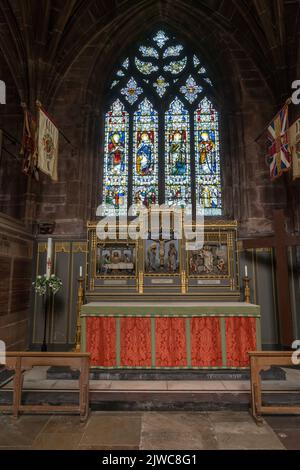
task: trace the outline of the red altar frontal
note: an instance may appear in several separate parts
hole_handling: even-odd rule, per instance
[[[244,368],[249,366],[248,351],[260,349],[260,306],[238,302],[138,302],[92,302],[81,307],[81,329],[82,351],[91,352],[91,366],[102,368],[185,369],[218,368]]]

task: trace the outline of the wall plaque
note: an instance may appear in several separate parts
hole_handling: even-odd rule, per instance
[[[103,281],[104,285],[108,285],[112,286],[117,285],[115,286],[123,285],[127,285],[127,280],[123,279],[125,280],[115,280],[111,279],[113,280],[105,280]]]

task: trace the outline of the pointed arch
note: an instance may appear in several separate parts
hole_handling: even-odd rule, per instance
[[[136,46],[127,56],[122,57],[111,79],[108,96],[117,99],[106,116],[104,172],[104,201],[113,205],[111,212],[123,214],[132,203],[148,207],[152,204],[161,203],[183,207],[200,203],[204,206],[206,215],[222,215],[219,132],[218,114],[207,96],[214,96],[214,86],[208,74],[206,65],[199,56],[190,51],[184,42],[180,43],[170,31],[158,30]]]

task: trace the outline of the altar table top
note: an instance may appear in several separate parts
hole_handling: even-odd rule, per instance
[[[125,301],[115,302],[109,301],[91,302],[81,307],[81,316],[125,316],[129,315],[156,316],[166,315],[175,316],[195,316],[220,315],[260,317],[260,306],[243,302],[216,302],[186,301],[183,300],[174,302],[142,301]]]

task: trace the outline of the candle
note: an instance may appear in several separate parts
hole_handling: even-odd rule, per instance
[[[248,269],[246,264],[245,267],[245,277],[248,277]]]
[[[47,253],[46,270],[46,278],[49,279],[51,274],[52,260],[52,238],[48,238],[47,245]]]
[[[82,266],[80,266],[79,275],[79,276],[81,279],[83,275],[83,271]]]

